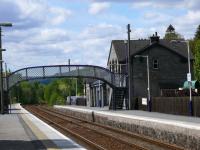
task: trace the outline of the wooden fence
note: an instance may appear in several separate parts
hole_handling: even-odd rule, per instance
[[[153,97],[151,100],[152,107],[151,111],[154,112],[158,112],[170,114],[183,115],[190,115],[189,112],[189,97]],[[192,97],[193,107],[193,112],[194,116],[196,116],[200,117],[200,97]],[[135,103],[137,104],[136,108],[137,108],[140,110],[147,110],[147,105],[143,105],[142,102],[142,98],[135,98],[136,101],[139,101]]]

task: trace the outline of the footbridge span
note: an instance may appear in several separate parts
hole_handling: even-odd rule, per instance
[[[8,90],[18,83],[24,81],[35,80],[39,79],[52,78],[67,78],[65,77],[72,78],[79,78],[77,77],[86,78],[90,78],[97,79],[103,81],[109,85],[113,88],[118,87],[124,87],[126,86],[125,81],[125,75],[123,74],[116,74],[105,68],[99,66],[87,65],[51,65],[49,66],[41,66],[29,67],[21,69],[18,70],[10,74],[7,78],[7,88]]]
[[[49,66],[38,66],[23,68],[13,72],[8,75],[4,81],[4,89],[8,94],[12,87],[23,81],[27,81],[34,80],[50,78],[88,78],[97,79],[102,81],[106,83],[111,87],[112,91],[112,95],[110,100],[109,103],[110,108],[113,109],[122,108],[123,103],[125,94],[126,80],[126,75],[124,74],[118,74],[114,73],[107,69],[99,66],[89,65],[51,65]]]

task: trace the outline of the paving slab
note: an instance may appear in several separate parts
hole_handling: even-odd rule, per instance
[[[20,113],[19,115],[19,110],[15,109],[13,109],[12,112],[12,114],[8,114],[0,115],[0,149],[3,150],[27,150],[42,149],[44,148],[42,144],[40,143],[32,132],[27,126],[21,117]]]
[[[40,149],[41,150],[46,149],[53,150],[51,149],[74,150],[82,150],[86,149],[84,148],[75,142],[58,131],[39,119],[29,112],[22,108],[20,104],[13,104],[11,108],[11,114],[0,115],[0,150],[36,150]]]
[[[178,126],[183,127],[200,130],[200,117],[183,116],[179,115],[168,114],[153,112],[144,111],[136,110],[109,110],[109,108],[107,107],[94,107],[76,106],[72,105],[68,106],[64,105],[56,105],[53,107],[62,108],[66,108],[79,111],[84,111],[93,112],[110,115],[119,116],[127,118],[128,118],[151,121],[156,122],[167,124],[175,125]]]
[[[55,105],[54,107],[59,110],[64,112],[69,115],[74,115],[75,117],[79,117],[89,121],[94,121],[94,122],[106,125],[136,133],[151,137],[151,138],[161,140],[172,144],[176,144],[185,148],[189,150],[200,150],[200,117],[195,117],[175,115],[165,114],[161,113],[144,111],[130,110],[109,110],[108,107],[103,108],[99,108],[79,106],[63,106]]]

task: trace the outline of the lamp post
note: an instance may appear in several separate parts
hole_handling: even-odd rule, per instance
[[[4,98],[3,91],[4,93],[3,88],[3,72],[2,57],[2,51],[4,51],[4,49],[2,49],[2,37],[1,39],[2,35],[2,27],[12,27],[12,23],[0,23],[0,61],[1,59],[0,66],[0,86],[1,100],[1,114],[5,113],[4,112]]]
[[[124,39],[125,49],[126,58],[125,61],[126,59],[125,64],[125,69],[126,79],[124,80],[126,80],[125,84],[126,82],[126,87],[129,88],[128,81],[129,81],[128,77],[129,79],[128,72],[128,55],[127,42],[129,41],[125,40]],[[128,104],[129,96],[128,98],[125,102],[126,108],[127,111],[129,108],[129,102]]]
[[[128,40],[128,44],[127,42],[128,46],[128,57],[127,55],[128,63],[128,101],[129,99],[128,106],[129,111],[131,108],[131,101],[132,93],[130,92],[134,92],[132,90],[132,83],[131,80],[132,76],[131,72],[132,74],[131,68],[131,64],[130,49],[130,35],[131,29],[130,28],[130,24],[127,25]]]
[[[170,42],[177,42],[186,43],[187,47],[188,59],[188,67],[187,80],[189,84],[189,112],[192,117],[193,115],[193,109],[192,94],[192,90],[191,83],[192,85],[191,78],[191,71],[190,56],[190,50],[189,41],[188,40],[184,41],[171,40]]]
[[[128,74],[128,55],[127,44],[127,40],[124,40],[125,48],[125,52],[126,56],[125,63],[126,68],[125,69],[125,73]]]
[[[149,56],[147,55],[136,55],[135,58],[142,57],[148,59],[146,60],[147,64],[147,83],[148,81],[147,86],[147,90],[148,104],[148,110],[150,113],[151,109],[151,104],[150,91],[150,81],[149,68]]]
[[[193,116],[193,111],[192,96],[192,92],[191,87],[192,89],[191,84],[191,72],[190,57],[190,52],[189,41],[185,41],[186,45],[187,44],[188,58],[188,76],[189,88],[190,98],[189,103],[189,107],[190,115]]]
[[[71,77],[69,83],[70,81],[69,85],[70,83],[69,96],[69,102],[71,106]],[[70,64],[70,59],[68,59],[69,72],[70,74],[70,68],[71,62]]]
[[[5,78],[6,82],[5,80],[6,84],[6,89],[8,92],[8,74],[7,67],[7,63],[5,61]],[[9,102],[8,101],[9,104],[8,111],[11,115],[11,98],[9,98]],[[9,93],[6,94],[8,94],[8,98],[9,97]],[[10,110],[10,111],[9,112],[9,110]]]
[[[1,57],[0,64],[0,88],[1,98],[0,96],[1,100],[1,114],[4,114],[4,102],[3,87],[3,67],[2,63],[3,65],[2,55],[2,51],[6,51],[2,49],[0,49],[0,59]]]

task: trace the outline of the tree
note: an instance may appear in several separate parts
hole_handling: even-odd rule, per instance
[[[36,96],[35,94],[37,101],[37,103],[41,103],[39,104],[44,103],[45,103],[44,100],[44,86],[41,84],[37,82],[34,84],[34,88],[36,88],[35,92],[36,90]]]
[[[190,49],[193,55],[195,56],[195,48],[196,40],[192,39],[193,40],[189,40],[189,43]]]
[[[51,91],[51,86],[50,85],[46,85],[44,89],[44,99],[48,104],[49,99],[50,101]]]
[[[180,34],[176,32],[174,27],[170,24],[166,31],[164,38],[164,39],[169,40],[177,40],[184,39]]]
[[[51,94],[50,99],[50,101],[49,105],[51,105],[51,106],[55,104],[56,104],[56,102],[59,96],[58,93],[57,94],[54,90]]]
[[[13,101],[19,100],[18,102],[22,103],[23,104],[37,104],[39,103],[51,105],[58,104],[64,104],[66,99],[69,94],[74,95],[76,95],[76,80],[74,79],[58,79],[53,81],[46,85],[39,82],[24,82],[20,83],[18,87],[13,88],[11,93],[12,99]],[[77,89],[78,95],[83,95],[83,79],[79,78],[78,81]]]
[[[195,57],[194,68],[195,78],[200,81],[200,40],[197,40],[195,46]]]
[[[197,28],[195,35],[195,38],[193,39],[198,40],[199,39],[200,41],[200,24]]]
[[[32,100],[34,99],[35,92],[32,87],[30,83],[28,82],[23,82],[20,84],[21,92],[21,93],[19,97],[19,102],[23,104],[27,104],[36,103]]]
[[[193,53],[195,60],[193,65],[194,67],[194,74],[196,79],[199,80],[200,80],[200,49],[199,47],[200,43],[199,45],[200,41],[199,43],[200,39],[200,25],[199,25],[196,30],[195,35],[195,37],[191,40],[190,41],[190,46],[191,50]]]
[[[11,101],[13,103],[17,103],[18,102],[19,94],[20,89],[21,91],[20,86],[16,86],[16,84],[13,88],[12,87],[10,91]]]
[[[82,78],[78,78],[77,81],[78,85],[77,83],[77,91],[79,96],[83,95],[84,93],[84,86],[83,79]]]

